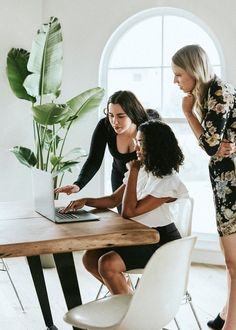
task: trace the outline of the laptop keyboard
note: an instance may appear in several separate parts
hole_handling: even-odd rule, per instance
[[[76,215],[69,213],[63,213],[65,214],[60,213],[58,209],[56,209],[56,217],[60,219],[72,219],[76,218]]]
[[[82,209],[78,210],[74,211],[76,212],[65,213],[63,214],[59,212],[60,208],[56,208],[55,210],[56,222],[59,223],[80,222],[95,221],[99,220],[99,217]]]

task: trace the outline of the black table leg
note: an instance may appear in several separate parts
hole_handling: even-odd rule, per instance
[[[70,309],[77,306],[82,304],[82,303],[79,286],[76,274],[76,270],[75,268],[74,261],[72,253],[62,253],[58,254],[54,254],[54,258],[62,288],[67,306],[68,309]],[[80,330],[77,328],[73,327],[74,330]]]
[[[34,284],[37,295],[41,309],[43,316],[44,320],[48,330],[58,330],[54,324],[53,326],[53,322],[49,301],[46,286],[42,268],[40,258],[40,256],[28,256],[27,259],[31,274]]]

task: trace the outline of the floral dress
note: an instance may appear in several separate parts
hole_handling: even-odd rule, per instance
[[[216,215],[217,229],[220,236],[224,236],[236,233],[236,152],[229,157],[221,157],[215,155],[223,138],[236,143],[236,91],[231,85],[224,82],[217,77],[211,82],[211,83],[206,97],[204,101],[204,110],[206,114],[203,122],[204,130],[203,134],[199,137],[199,144],[211,158],[209,164],[209,170],[210,178],[213,190],[216,210]]]

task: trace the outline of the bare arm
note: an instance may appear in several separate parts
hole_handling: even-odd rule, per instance
[[[117,206],[121,203],[123,194],[125,187],[125,185],[121,185],[112,195],[96,198],[88,198],[90,197],[83,198],[73,201],[72,201],[64,208],[59,212],[63,213],[72,212],[85,206],[89,206],[102,209],[105,208],[112,208]]]
[[[136,189],[137,185],[137,180],[140,167],[140,162],[134,159],[131,163],[130,171],[126,187],[125,187],[122,204],[122,216],[126,218],[131,218],[148,212],[160,206],[164,203],[173,201],[175,199],[168,197],[157,198],[149,195],[140,200],[137,200],[137,193]]]
[[[202,126],[199,121],[195,115],[193,111],[195,100],[194,96],[191,94],[187,94],[189,95],[184,96],[182,102],[182,108],[185,116],[193,132],[197,139],[199,139],[201,135],[204,131]]]
[[[125,187],[122,203],[122,216],[127,217],[127,218],[131,216],[130,211],[132,215],[132,211],[137,207],[138,200],[137,202],[137,194],[136,190],[138,174],[140,169],[140,162],[137,160],[133,160],[135,161],[130,162],[130,170],[128,179],[127,183]]]

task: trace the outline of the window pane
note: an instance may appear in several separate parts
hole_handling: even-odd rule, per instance
[[[161,64],[161,46],[162,42],[161,35],[162,37],[161,21],[161,17],[155,17],[146,19],[138,23],[133,26],[123,34],[115,46],[110,59],[109,67],[128,67],[145,66],[143,67],[160,66]]]
[[[137,97],[143,105],[144,107],[148,108],[152,107],[156,108],[160,108],[161,92],[161,82],[160,69],[109,69],[108,74],[108,94],[109,96],[118,90],[131,90]]]
[[[222,75],[222,67],[220,66],[213,66],[213,69],[215,73],[218,77],[221,77]]]
[[[193,22],[189,20],[182,17],[172,16],[164,16],[163,45],[163,57],[164,65],[169,66],[171,62],[171,58],[176,51],[182,47],[188,44],[198,44],[202,46],[207,53],[213,65],[219,65],[220,61],[219,55],[215,46],[211,38],[200,26]]]
[[[186,123],[177,124],[169,122],[169,123],[176,135],[185,157],[184,164],[181,168],[180,172],[180,176],[187,187],[190,194],[194,199],[193,225],[192,232],[216,233],[215,224],[215,214],[213,200],[213,195],[209,178],[208,167],[209,157],[205,153],[198,145],[197,141],[190,128]]]
[[[184,115],[181,108],[182,100],[182,98],[184,94],[174,82],[173,83],[174,77],[173,72],[171,68],[164,68],[163,71],[163,108],[162,115],[163,117],[176,118],[184,118]]]
[[[129,21],[125,30],[123,25],[116,38],[116,43],[112,45],[107,71],[107,90],[108,96],[119,89],[128,89],[134,92],[145,108],[156,108],[174,130],[185,156],[185,163],[180,172],[182,178],[194,200],[193,232],[216,233],[215,220],[215,212],[213,202],[213,195],[208,172],[208,164],[209,158],[198,145],[197,141],[187,123],[182,111],[182,98],[184,94],[173,82],[174,76],[171,67],[171,58],[178,49],[188,44],[200,44],[207,52],[216,74],[220,77],[222,73],[221,59],[211,36],[205,28],[191,20],[191,15],[187,18],[183,17],[181,12],[177,17],[177,9],[171,14],[165,15],[165,11],[155,17],[141,17],[138,23],[136,18],[132,27]],[[107,176],[106,191],[110,191],[111,155],[106,157],[106,172]]]
[[[183,91],[173,82],[174,78],[174,76],[173,72],[171,68],[163,68],[163,99],[162,116],[168,118],[185,118],[182,109],[182,99],[184,95]],[[218,66],[214,67],[213,68],[215,73],[220,77],[221,75],[221,68]]]
[[[185,181],[203,181],[208,179],[208,162],[209,158],[204,151],[199,147],[197,140],[193,134],[191,129],[185,120],[183,123],[174,123],[170,121],[167,121],[172,128],[176,135],[178,139],[180,145],[184,153],[185,157],[184,165],[181,173]]]

